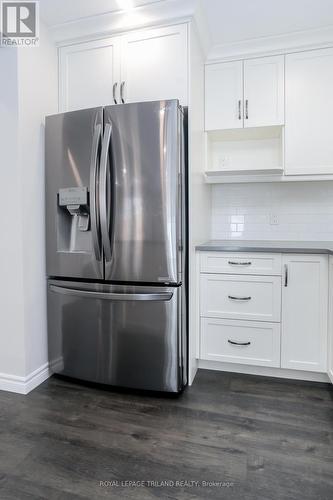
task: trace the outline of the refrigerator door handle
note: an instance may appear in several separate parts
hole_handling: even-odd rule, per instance
[[[123,81],[121,82],[120,91],[121,101],[124,105],[125,101],[124,96],[124,91],[125,81]]]
[[[178,281],[182,281],[182,278],[184,270],[185,248],[185,241],[184,231],[186,226],[185,215],[185,179],[184,166],[185,162],[184,153],[184,141],[183,118],[182,111],[178,108],[178,122],[179,144],[179,160],[178,185],[178,219],[177,250],[178,254],[177,258],[178,270]]]
[[[108,156],[112,130],[112,125],[108,122],[105,127],[102,145],[100,168],[99,198],[100,210],[101,226],[102,242],[106,261],[111,261],[111,244],[109,230],[109,224],[111,200],[111,186],[108,186],[108,170],[109,166],[108,161]]]
[[[101,137],[102,132],[102,128],[101,124],[97,124],[95,128],[93,139],[92,148],[91,158],[90,173],[90,204],[91,226],[94,252],[96,260],[99,261],[101,260],[101,249],[99,233],[100,231],[98,201],[97,185],[98,169],[98,155],[99,145]]]
[[[62,286],[50,285],[50,291],[61,294],[90,298],[103,299],[113,301],[167,301],[171,300],[173,296],[173,292],[147,293],[131,294],[133,293],[116,293],[98,292],[78,289],[68,288]]]

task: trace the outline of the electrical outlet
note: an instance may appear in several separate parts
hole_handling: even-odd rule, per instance
[[[270,220],[269,218],[270,225],[278,225],[279,223],[279,219],[278,214],[274,213],[270,213]]]
[[[227,156],[222,156],[224,157],[220,157],[219,160],[220,168],[223,169],[228,168],[229,166],[229,157]]]

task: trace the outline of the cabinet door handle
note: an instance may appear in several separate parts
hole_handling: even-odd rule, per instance
[[[252,343],[250,341],[246,342],[241,342],[233,341],[229,339],[228,338],[228,343],[233,344],[231,345],[242,346],[248,346]]]
[[[247,120],[249,116],[248,111],[248,99],[246,99],[245,104],[245,117]]]
[[[114,104],[117,104],[116,94],[116,90],[117,88],[118,82],[115,82],[113,85],[113,98]]]
[[[228,261],[228,264],[231,265],[236,265],[249,266],[253,263],[249,261],[250,262],[240,262],[232,261]]]
[[[241,120],[241,100],[238,100],[238,119]]]
[[[287,287],[288,285],[288,266],[286,263],[284,266],[284,287]]]
[[[228,295],[228,297],[230,300],[241,301],[247,301],[251,300],[252,297],[251,296],[243,297],[239,297]]]
[[[122,81],[121,84],[120,88],[120,92],[121,102],[124,103],[125,103],[124,96],[124,91],[125,81]]]

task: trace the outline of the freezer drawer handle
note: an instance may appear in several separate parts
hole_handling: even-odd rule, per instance
[[[230,300],[241,301],[247,301],[251,300],[252,297],[251,296],[241,297],[232,296],[228,295],[228,297]]]
[[[248,346],[252,343],[250,342],[239,342],[233,341],[229,339],[228,338],[228,343],[233,344],[231,345],[242,346]]]
[[[173,292],[149,293],[141,293],[137,294],[127,293],[115,293],[99,292],[77,289],[68,288],[54,285],[50,285],[50,290],[53,292],[66,295],[79,296],[77,297],[103,299],[113,301],[167,301],[171,300],[173,296]]]
[[[109,163],[108,159],[109,155],[109,148],[112,130],[112,124],[106,123],[102,145],[100,165],[100,173],[99,196],[100,207],[101,229],[103,247],[106,261],[111,261],[112,254],[111,253],[111,246],[109,230],[110,218],[111,196],[110,192],[111,190],[110,181],[108,186]]]
[[[97,187],[98,165],[98,159],[99,145],[101,137],[102,129],[101,124],[97,124],[95,128],[92,147],[91,161],[90,172],[90,202],[91,224],[93,243],[93,247],[96,260],[99,261],[101,260],[100,233],[99,216],[99,212],[97,200],[97,192],[96,194]]]

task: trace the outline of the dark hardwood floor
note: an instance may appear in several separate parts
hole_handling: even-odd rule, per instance
[[[53,377],[25,397],[0,391],[0,499],[23,500],[36,499],[59,500],[119,498],[136,499],[156,499],[315,500],[333,500],[333,390],[329,384],[319,384],[200,370],[193,386],[176,398],[171,398],[113,392],[77,384]],[[123,481],[144,481],[144,485],[128,486]],[[206,485],[203,481],[216,483]]]

